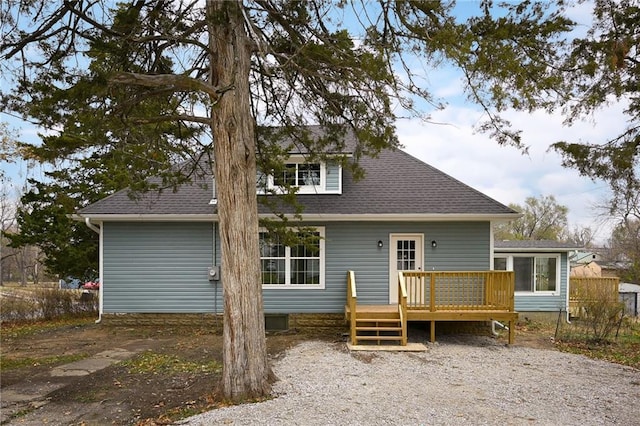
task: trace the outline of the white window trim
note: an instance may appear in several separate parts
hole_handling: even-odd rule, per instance
[[[556,296],[560,295],[560,290],[562,286],[561,263],[561,254],[557,253],[526,253],[510,254],[494,253],[494,258],[506,258],[507,260],[506,271],[514,271],[513,264],[513,258],[516,257],[550,258],[556,258],[556,275],[557,279],[555,291],[541,291],[535,290],[535,284],[532,291],[514,291],[515,295],[530,296]]]
[[[342,194],[342,167],[338,167],[338,190],[326,190],[327,180],[327,166],[325,162],[313,162],[309,163],[305,157],[300,155],[292,156],[286,161],[286,164],[320,164],[320,183],[317,185],[307,185],[297,186],[294,188],[298,188],[297,194]],[[258,187],[257,192],[260,195],[267,195],[274,191],[278,193],[284,193],[285,191],[283,187],[275,185],[275,180],[273,175],[267,173],[266,191]]]
[[[290,290],[294,289],[299,290],[321,290],[325,289],[325,227],[318,226],[316,227],[309,227],[319,234],[320,238],[319,245],[319,271],[320,275],[319,280],[319,284],[263,284],[261,289],[267,289]],[[285,246],[285,274],[288,280],[289,279],[290,271],[290,247]],[[266,232],[267,230],[261,227],[258,232]]]

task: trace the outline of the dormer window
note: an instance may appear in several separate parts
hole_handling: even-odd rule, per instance
[[[286,165],[283,172],[276,174],[266,174],[258,171],[257,180],[257,188],[259,194],[267,194],[273,192],[283,191],[286,186],[294,187],[298,188],[297,194],[340,194],[342,187],[342,172],[340,166],[336,163],[332,162],[324,163],[309,163],[304,161],[304,157],[300,156],[299,158],[292,157]]]
[[[320,163],[291,163],[286,164],[285,171],[280,175],[274,177],[274,186],[283,186],[288,185],[296,187],[311,186],[319,186],[321,183],[321,167]]]

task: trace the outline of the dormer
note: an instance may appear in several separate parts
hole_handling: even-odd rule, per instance
[[[338,162],[329,161],[325,162],[309,162],[303,155],[292,155],[286,162],[284,171],[275,175],[273,173],[268,174],[258,171],[257,180],[257,188],[258,194],[264,194],[284,192],[284,189],[287,184],[298,189],[297,194],[342,194],[342,169]]]

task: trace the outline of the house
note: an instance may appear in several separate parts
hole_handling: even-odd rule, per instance
[[[569,308],[570,255],[580,248],[574,244],[554,241],[545,241],[523,240],[521,241],[494,241],[494,269],[514,271],[515,275],[515,308],[519,313],[521,318],[538,319],[550,319],[558,316],[560,312],[567,313]]]
[[[584,264],[577,264],[577,266],[571,267],[571,276],[578,277],[602,277],[602,268],[599,264],[594,261]]]
[[[571,275],[577,277],[617,277],[620,273],[620,269],[624,269],[626,265],[623,260],[612,260],[610,249],[604,248],[596,248],[595,251],[588,251],[577,250],[570,255]]]
[[[572,265],[572,270],[581,265],[586,265],[592,262],[601,262],[605,259],[601,254],[594,251],[585,251],[581,249],[577,250],[570,255],[570,261]]]
[[[514,320],[512,272],[490,272],[496,259],[505,259],[508,253],[494,250],[493,222],[519,218],[517,212],[400,150],[385,150],[376,158],[361,158],[361,165],[367,176],[357,182],[349,171],[330,161],[307,164],[303,150],[293,150],[288,166],[288,176],[259,175],[257,193],[276,186],[284,179],[301,188],[297,199],[304,207],[304,225],[314,227],[319,238],[316,251],[284,246],[260,233],[264,304],[265,313],[296,327],[315,315],[344,319],[345,309],[353,320],[348,302],[357,299],[357,306],[379,305],[396,306],[394,315],[398,315],[398,304],[407,297],[409,309],[426,310],[413,318],[432,322],[432,332],[436,320]],[[224,283],[224,266],[220,259],[216,204],[212,200],[210,176],[203,176],[172,191],[146,193],[135,199],[120,191],[80,210],[75,216],[100,234],[100,316],[112,319],[122,314],[134,315],[136,322],[144,321],[144,314],[219,314],[222,310],[222,287]],[[537,310],[536,301],[546,308],[558,308],[566,291],[561,280],[548,296],[537,295],[537,288],[522,297],[522,306]],[[555,265],[562,278],[567,274],[566,254],[560,249]],[[461,316],[455,308],[462,300],[468,309],[476,309],[474,316]],[[445,298],[450,301],[446,310],[457,315],[434,311]],[[501,304],[500,313],[486,307],[499,299]],[[264,206],[258,212],[264,217],[272,215]],[[352,136],[347,135],[346,146],[355,146]],[[416,271],[411,279],[398,272]],[[347,283],[349,276],[354,282],[353,293]],[[436,296],[443,288],[448,294]]]

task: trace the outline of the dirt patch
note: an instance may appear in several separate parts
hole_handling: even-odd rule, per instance
[[[45,398],[37,398],[18,406],[9,407],[3,401],[3,411],[12,409],[11,415],[3,414],[3,424],[71,424],[83,425],[100,424],[126,425],[139,424],[145,425],[166,424],[173,420],[204,411],[222,404],[218,387],[222,357],[222,336],[203,327],[191,326],[158,329],[154,327],[120,327],[96,325],[89,319],[71,324],[45,328],[28,333],[16,332],[3,326],[1,351],[3,360],[10,367],[2,369],[1,387],[3,394],[31,395],[38,389],[45,394]],[[136,353],[129,360],[115,363],[91,374],[79,377],[52,377],[50,370],[71,360],[89,358],[106,350],[125,349]],[[269,356],[275,359],[300,341],[310,337],[336,340],[337,334],[313,335],[292,332],[269,335],[267,341]]]
[[[553,324],[549,323],[532,323],[524,322],[516,324],[516,337],[514,345],[540,349],[544,349],[551,350],[556,349],[556,344],[554,340],[555,328]]]

